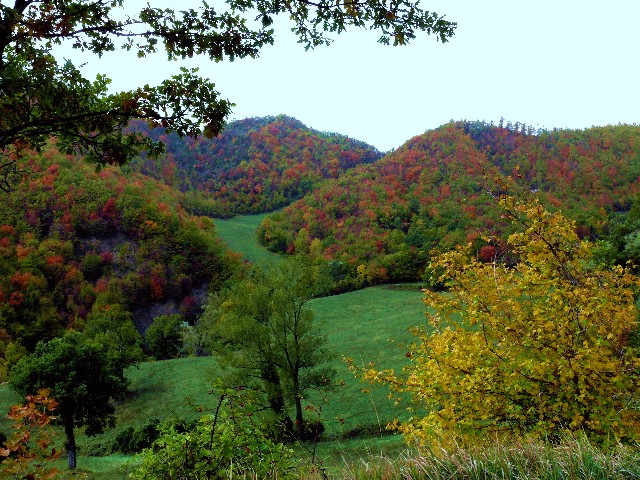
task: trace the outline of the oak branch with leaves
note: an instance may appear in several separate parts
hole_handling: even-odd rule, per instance
[[[177,11],[147,5],[135,14],[131,0],[15,0],[11,6],[6,2],[0,3],[0,111],[0,189],[8,191],[21,174],[21,158],[25,150],[42,146],[51,135],[57,137],[60,146],[70,152],[82,152],[91,160],[103,163],[124,163],[142,149],[158,154],[163,148],[137,133],[126,133],[122,131],[131,119],[144,119],[183,135],[216,135],[223,127],[233,105],[216,91],[214,83],[198,76],[197,69],[186,70],[154,87],[145,85],[133,90],[115,94],[107,92],[109,81],[104,75],[92,80],[84,78],[80,70],[69,61],[60,64],[51,52],[55,46],[66,43],[81,51],[99,55],[122,47],[140,57],[159,51],[165,51],[169,60],[204,56],[216,62],[238,58],[257,57],[262,47],[274,42],[273,18],[280,14],[288,16],[301,43],[308,49],[331,42],[330,33],[340,33],[351,27],[369,28],[381,31],[381,43],[406,44],[420,31],[435,34],[443,43],[452,36],[456,25],[435,13],[422,10],[414,0],[286,0],[228,0],[222,12],[202,1],[200,8]]]

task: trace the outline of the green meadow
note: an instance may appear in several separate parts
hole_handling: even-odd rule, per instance
[[[319,327],[327,336],[331,356],[328,361],[337,373],[338,384],[330,393],[311,392],[305,400],[310,420],[320,420],[326,429],[318,444],[301,444],[293,446],[304,459],[321,464],[329,478],[370,479],[447,479],[494,478],[615,479],[640,478],[640,460],[635,450],[614,451],[606,455],[586,444],[571,439],[557,446],[526,444],[475,451],[464,450],[425,452],[407,450],[402,438],[385,430],[386,424],[394,418],[407,418],[406,404],[396,405],[388,397],[388,388],[363,384],[347,368],[343,358],[350,357],[358,367],[367,367],[371,361],[379,368],[392,368],[399,372],[406,363],[406,346],[413,340],[409,328],[424,323],[425,310],[419,284],[380,286],[310,301],[308,305],[314,312]],[[165,361],[145,362],[128,370],[130,393],[117,407],[117,426],[96,437],[87,437],[80,431],[77,439],[79,448],[78,471],[95,480],[125,479],[135,464],[134,457],[114,452],[112,447],[119,432],[131,427],[140,428],[152,419],[189,421],[212,409],[216,402],[214,382],[219,368],[212,357],[191,357]],[[233,250],[241,252],[247,260],[260,262],[279,261],[279,257],[258,245],[254,233],[264,214],[216,221],[218,232]],[[6,385],[0,385],[0,410],[6,411],[21,399]],[[0,418],[0,429],[10,431],[7,418]],[[58,440],[62,445],[63,433],[58,429]],[[327,478],[318,473],[310,480]],[[59,459],[60,468],[65,469],[64,459]]]
[[[275,262],[280,261],[282,257],[271,252],[259,244],[255,233],[258,226],[269,213],[249,215],[241,215],[226,219],[215,219],[215,224],[217,232],[223,240],[229,245],[231,249],[242,254],[244,259],[254,263],[267,262]]]
[[[338,373],[338,380],[344,383],[323,401],[316,395],[310,395],[309,401],[317,407],[322,406],[322,422],[327,429],[326,434],[331,437],[353,436],[359,432],[368,434],[385,433],[385,427],[388,422],[404,413],[403,408],[393,405],[388,398],[388,390],[380,387],[375,388],[357,381],[347,369],[343,358],[348,357],[353,359],[356,365],[364,367],[373,361],[380,367],[400,370],[404,364],[407,343],[411,340],[410,328],[424,321],[424,306],[419,284],[381,286],[314,300],[308,303],[320,327],[328,337],[328,345],[332,355],[329,363]],[[255,232],[256,228],[267,214],[238,216],[227,220],[216,220],[217,231],[232,250],[242,253],[247,260],[258,262],[280,261],[281,257],[270,252],[258,244]]]
[[[310,413],[310,419],[322,422],[325,427],[324,439],[317,447],[317,454],[324,464],[337,469],[347,459],[370,453],[403,449],[403,440],[386,430],[386,423],[405,414],[405,410],[388,399],[389,389],[361,383],[347,368],[343,358],[350,357],[359,367],[374,362],[380,367],[400,370],[405,363],[406,344],[411,340],[410,328],[424,321],[424,307],[419,285],[380,286],[310,301],[308,305],[314,312],[319,328],[328,336],[329,365],[336,370],[339,384],[329,393],[311,392],[305,403],[321,413]],[[123,474],[120,468],[131,457],[112,453],[112,446],[118,433],[129,427],[141,427],[151,419],[170,420],[176,419],[193,420],[202,412],[212,408],[216,400],[212,393],[217,367],[212,357],[190,357],[172,360],[145,362],[128,370],[131,394],[117,406],[117,426],[96,437],[78,436],[79,466],[96,478],[117,478]],[[218,232],[234,251],[241,252],[246,259],[256,262],[279,261],[280,257],[261,247],[256,240],[255,229],[265,215],[250,215],[215,221]],[[0,387],[0,408],[4,411],[21,399],[6,385]],[[0,424],[5,432],[8,428],[7,419]],[[310,455],[305,448],[300,447],[303,455]]]
[[[350,357],[358,367],[366,367],[372,362],[379,368],[392,368],[399,372],[406,363],[407,346],[413,339],[410,329],[425,322],[425,309],[419,284],[379,286],[334,296],[315,299],[306,304],[314,311],[318,327],[326,334],[331,355],[327,363],[337,371],[337,385],[329,392],[310,392],[305,401],[309,420],[319,420],[326,428],[319,443],[293,445],[302,458],[321,464],[329,478],[350,479],[469,479],[510,478],[615,479],[640,478],[640,460],[634,450],[615,451],[606,455],[584,443],[570,439],[557,446],[530,444],[503,446],[476,451],[463,450],[428,452],[408,451],[403,438],[385,429],[389,420],[407,418],[406,403],[397,405],[390,401],[388,388],[361,383],[347,368],[343,358]],[[130,393],[117,407],[117,426],[98,436],[88,438],[80,431],[77,439],[79,448],[78,471],[95,480],[125,479],[135,465],[133,457],[112,451],[117,434],[130,427],[140,428],[152,419],[190,421],[213,409],[216,402],[214,382],[219,370],[213,357],[189,357],[172,360],[144,362],[128,370]],[[282,259],[257,244],[254,230],[265,215],[256,215],[216,221],[218,232],[233,250],[241,252],[249,261],[270,262]],[[6,411],[21,399],[6,385],[0,385],[0,410]],[[0,429],[9,431],[8,420],[0,418]],[[58,429],[58,440],[62,445],[63,433]],[[309,479],[326,478],[319,473]],[[59,467],[66,468],[61,458]]]
[[[424,320],[424,307],[418,285],[402,287],[381,286],[311,301],[308,306],[315,312],[319,327],[328,335],[328,346],[332,354],[330,365],[337,370],[337,378],[344,383],[326,395],[310,395],[306,403],[321,409],[320,420],[327,428],[316,453],[328,467],[337,468],[347,459],[370,453],[403,449],[402,438],[389,435],[384,426],[391,420],[405,415],[403,407],[395,405],[388,399],[388,389],[363,384],[348,371],[342,357],[352,357],[357,365],[365,365],[372,361],[381,367],[401,369],[406,359],[402,348],[412,337],[408,329]],[[217,368],[212,357],[190,357],[164,361],[145,362],[128,370],[128,376],[131,382],[129,396],[117,406],[117,426],[96,437],[78,436],[79,467],[86,471],[96,473],[95,478],[118,478],[119,467],[130,458],[120,454],[113,455],[111,449],[117,434],[128,427],[141,427],[153,418],[194,420],[199,414],[199,410],[211,409],[216,399],[210,394]],[[0,408],[4,411],[20,400],[6,384],[0,387]],[[6,421],[1,425],[6,432],[8,425]],[[302,449],[305,456],[310,453]]]

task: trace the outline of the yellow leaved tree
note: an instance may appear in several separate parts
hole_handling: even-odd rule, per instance
[[[424,411],[397,428],[422,444],[446,440],[473,442],[506,434],[517,437],[527,435],[544,439],[558,438],[567,432],[583,432],[600,445],[639,439],[640,433],[640,412],[636,390],[640,374],[639,352],[629,341],[638,324],[634,299],[640,282],[626,268],[598,266],[593,257],[593,243],[577,239],[574,223],[558,213],[550,213],[536,202],[525,205],[505,197],[500,202],[507,216],[519,226],[519,232],[509,236],[508,245],[519,260],[515,267],[495,262],[482,263],[474,257],[468,246],[438,256],[431,264],[431,271],[438,272],[435,279],[448,287],[448,293],[425,291],[428,321],[426,326],[415,330],[416,339],[408,355],[412,359],[403,376],[371,368],[363,373],[365,379],[387,383],[396,391],[410,394],[414,406]]]

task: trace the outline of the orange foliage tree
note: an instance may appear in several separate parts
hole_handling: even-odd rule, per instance
[[[50,426],[50,422],[56,418],[51,415],[57,406],[57,402],[49,396],[49,390],[42,389],[35,395],[27,395],[25,404],[12,406],[8,414],[9,418],[14,421],[13,427],[15,431],[11,438],[0,448],[0,457],[3,458],[0,472],[8,478],[45,479],[61,478],[58,469],[50,464],[59,457],[62,452],[53,446],[53,438],[55,434]]]

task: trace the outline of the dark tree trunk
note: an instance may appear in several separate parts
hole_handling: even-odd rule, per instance
[[[69,417],[64,418],[64,427],[66,438],[66,445],[68,461],[68,467],[72,470],[76,468],[76,446],[74,434],[74,424],[73,417],[69,416]]]
[[[289,437],[293,434],[293,426],[290,418],[286,411],[286,405],[278,371],[274,365],[268,364],[264,369],[262,373],[263,379],[265,383],[269,404],[277,419],[280,424],[279,426],[282,430],[283,435]]]
[[[282,413],[285,405],[284,398],[280,383],[280,379],[276,368],[272,364],[268,364],[263,368],[262,377],[266,384],[266,389],[270,408],[277,414]]]
[[[301,402],[301,398],[299,380],[297,372],[295,372],[292,379],[293,383],[293,392],[295,400],[296,410],[296,418],[297,440],[305,440],[305,429],[303,415],[303,411]]]

